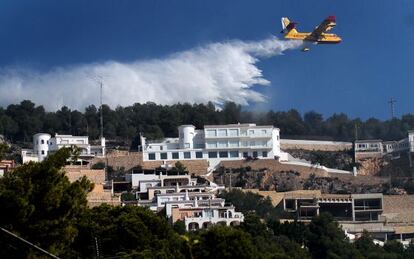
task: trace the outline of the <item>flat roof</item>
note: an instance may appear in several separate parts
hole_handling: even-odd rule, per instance
[[[264,128],[274,128],[274,126],[272,125],[257,125],[253,123],[245,123],[241,124],[234,124],[216,125],[205,125],[204,128],[225,128],[236,127],[234,128],[241,127],[247,127]]]
[[[356,140],[355,143],[369,143],[380,142],[384,142],[380,139],[374,139],[372,140]]]

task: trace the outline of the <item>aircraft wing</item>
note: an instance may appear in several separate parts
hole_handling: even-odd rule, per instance
[[[330,30],[334,27],[336,26],[336,20],[335,16],[329,16],[313,30],[310,36],[315,38],[318,39],[322,36],[322,34]]]

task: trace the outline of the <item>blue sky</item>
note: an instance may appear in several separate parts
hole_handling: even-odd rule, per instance
[[[298,30],[310,31],[328,15],[337,15],[337,25],[334,31],[344,39],[341,44],[329,46],[314,46],[307,54],[296,50],[288,50],[283,55],[259,60],[257,65],[263,72],[264,77],[271,82],[271,86],[258,86],[254,89],[267,96],[267,103],[251,104],[250,109],[265,109],[284,110],[295,108],[302,112],[313,110],[320,112],[327,116],[335,112],[344,112],[353,117],[378,117],[384,119],[389,117],[388,99],[392,97],[397,99],[396,109],[397,115],[412,112],[411,98],[414,94],[414,80],[412,75],[414,70],[414,1],[405,0],[393,1],[384,0],[372,1],[278,1],[272,0],[264,1],[223,1],[181,0],[161,1],[157,0],[139,1],[125,0],[17,1],[3,0],[0,4],[0,64],[2,68],[23,67],[46,73],[57,67],[69,67],[111,60],[122,62],[150,59],[160,59],[171,54],[212,43],[231,40],[258,41],[273,35],[279,36],[281,16],[287,16],[298,22]]]

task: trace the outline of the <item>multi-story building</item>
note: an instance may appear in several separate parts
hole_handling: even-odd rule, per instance
[[[369,222],[376,221],[380,221],[380,216],[383,210],[383,197],[382,193],[364,194],[336,195],[332,194],[312,195],[308,196],[301,194],[297,195],[294,193],[292,194],[286,194],[283,200],[283,209],[287,212],[294,213],[299,220],[306,220],[325,212],[329,213],[339,221],[349,221],[353,222],[358,221],[365,221]]]
[[[355,149],[354,147],[356,161],[361,160],[368,158],[379,158],[385,156],[385,155],[389,156],[393,159],[398,158],[403,154],[405,155],[408,154],[409,162],[411,168],[412,164],[412,155],[414,152],[414,131],[408,131],[408,136],[400,140],[391,141],[373,140],[359,140],[355,141]]]
[[[22,162],[25,163],[30,161],[41,162],[45,158],[51,153],[55,152],[63,147],[77,146],[80,150],[80,158],[91,158],[97,156],[105,156],[105,138],[101,138],[101,145],[95,146],[89,144],[89,140],[87,136],[60,135],[56,134],[52,138],[50,134],[44,133],[38,133],[33,136],[33,149],[23,149],[21,154],[22,156]]]
[[[187,174],[183,175],[170,175],[160,172],[151,174],[137,173],[127,175],[126,180],[132,183],[132,187],[136,192],[137,201],[133,201],[125,202],[125,204],[134,204],[140,206],[147,207],[152,211],[157,212],[164,211],[166,216],[170,223],[174,223],[180,219],[184,222],[187,230],[194,230],[207,227],[214,224],[237,225],[244,220],[243,214],[236,212],[234,206],[226,205],[224,199],[217,198],[216,194],[219,190],[223,190],[225,186],[219,186],[213,183],[201,185],[197,183],[197,179]]]
[[[280,136],[279,129],[272,126],[259,126],[255,124],[229,124],[225,125],[208,125],[198,131],[193,125],[183,125],[178,128],[179,138],[169,138],[159,141],[146,141],[145,137],[141,136],[141,147],[144,161],[166,161],[170,160],[203,159],[208,160],[211,168],[218,164],[221,160],[239,160],[247,158],[276,159],[283,161],[287,161],[288,154],[280,151]]]

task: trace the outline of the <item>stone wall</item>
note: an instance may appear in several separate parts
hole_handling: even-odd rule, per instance
[[[160,167],[163,163],[163,161],[143,161],[142,152],[127,152],[123,151],[121,152],[115,152],[108,154],[106,158],[95,158],[91,161],[91,165],[101,162],[107,163],[107,165],[112,167],[116,170],[122,167],[126,170],[124,171],[129,171],[134,168],[140,168],[148,170],[154,169]],[[208,160],[174,160],[172,161],[166,161],[167,164],[174,166],[177,161],[181,162],[187,169],[191,173],[198,175],[202,175],[207,173],[208,164]]]
[[[350,150],[353,148],[353,144],[350,142],[327,141],[307,140],[306,140],[281,139],[280,141],[280,145],[282,150],[293,149],[315,150],[324,151],[339,151]]]
[[[261,159],[254,161],[245,161],[241,160],[233,161],[222,161],[219,166],[222,166],[226,168],[230,168],[251,167],[252,170],[268,169],[270,171],[274,172],[278,172],[285,171],[283,172],[291,171],[299,172],[301,176],[307,178],[310,174],[314,174],[317,176],[326,176],[330,175],[324,170],[316,168],[312,168],[305,166],[289,164],[284,164],[272,159]]]

